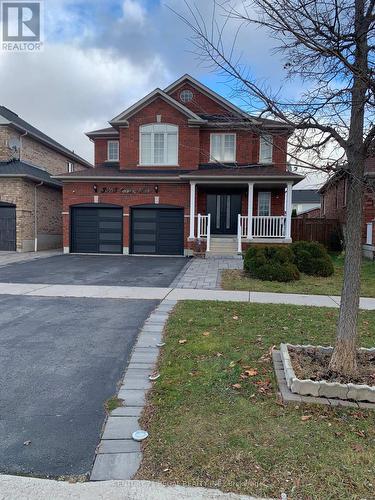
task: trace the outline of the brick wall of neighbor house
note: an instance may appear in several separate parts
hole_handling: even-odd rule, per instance
[[[346,217],[345,190],[345,180],[343,179],[336,182],[325,191],[323,195],[321,214],[324,217],[332,219],[338,219],[343,226],[345,225]],[[371,191],[365,194],[363,211],[362,230],[363,241],[365,242],[366,236],[366,223],[375,219],[375,195]]]
[[[74,162],[74,171],[80,171],[85,169],[85,167],[48,147],[32,138],[27,136],[22,137],[21,160],[25,161],[44,169],[53,175],[62,174],[68,172],[68,161]]]
[[[19,159],[19,152],[16,152],[9,147],[10,142],[14,139],[14,140],[19,139],[19,134],[14,131],[10,128],[5,126],[0,126],[0,161],[9,161],[12,159]]]
[[[25,179],[9,178],[1,179],[0,188],[0,201],[10,203],[16,204],[16,245],[18,251],[34,251],[34,183]],[[38,247],[40,250],[60,247],[62,238],[62,218],[61,214],[62,206],[62,201],[61,192],[57,189],[46,186],[37,187],[38,213],[38,238],[39,242]]]
[[[124,182],[114,183],[100,182],[96,183],[97,187],[97,193],[94,192],[92,183],[77,182],[73,184],[67,183],[64,186],[63,201],[63,247],[69,247],[70,243],[69,223],[70,219],[70,210],[71,206],[82,203],[94,203],[97,195],[99,203],[108,203],[118,205],[123,207],[123,247],[129,247],[129,234],[130,230],[129,219],[130,207],[145,204],[154,204],[156,195],[159,199],[159,203],[176,206],[184,208],[184,231],[185,247],[187,248],[187,241],[189,233],[189,210],[190,188],[189,184],[183,183],[158,184],[158,193],[156,194],[154,190],[155,182],[144,182],[132,183]],[[108,189],[117,188],[118,192],[123,187],[129,189],[150,188],[150,193],[142,194],[101,193],[103,187]]]

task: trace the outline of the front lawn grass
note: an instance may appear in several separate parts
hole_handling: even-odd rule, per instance
[[[242,271],[234,270],[224,270],[222,273],[222,288],[226,290],[239,290],[267,292],[299,293],[304,294],[333,295],[341,295],[341,290],[343,278],[343,273],[344,259],[343,255],[331,255],[333,262],[335,271],[333,276],[325,278],[310,276],[302,274],[300,280],[292,282],[286,283],[271,281],[264,281],[252,278]],[[361,284],[361,296],[366,297],[375,297],[375,262],[364,258],[362,263]]]
[[[277,390],[269,349],[282,341],[328,345],[333,341],[338,310],[296,306],[187,301],[178,304],[166,327],[166,341],[159,367],[161,375],[150,394],[149,403],[142,417],[142,425],[151,433],[144,446],[144,460],[136,478],[195,486],[201,486],[268,497],[279,497],[283,491],[291,498],[306,499],[353,499],[374,498],[375,484],[375,412],[355,409],[341,409],[303,405],[282,406],[276,397]],[[375,312],[361,311],[359,321],[362,347],[375,345]],[[242,379],[241,373],[255,369],[257,375]]]

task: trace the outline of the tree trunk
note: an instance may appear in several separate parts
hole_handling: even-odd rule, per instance
[[[357,372],[357,327],[360,293],[360,279],[362,252],[363,189],[365,154],[363,141],[364,125],[364,116],[367,87],[363,76],[367,74],[368,68],[368,61],[367,24],[364,19],[365,5],[364,0],[355,0],[355,36],[356,40],[355,61],[355,70],[351,92],[351,113],[347,149],[349,184],[347,203],[346,232],[346,253],[344,269],[344,276],[339,317],[337,328],[337,337],[332,357],[329,364],[329,370],[350,377]]]
[[[341,303],[337,329],[337,336],[334,351],[328,368],[333,372],[342,374],[350,377],[357,372],[357,326],[360,292],[360,278],[362,255],[362,228],[363,188],[362,183],[356,179],[349,179],[347,203],[346,240],[346,252],[344,268],[344,278],[341,299]]]

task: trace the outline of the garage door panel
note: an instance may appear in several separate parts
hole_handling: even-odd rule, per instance
[[[79,253],[122,253],[122,231],[123,217],[121,208],[79,207],[72,207],[72,251]]]
[[[16,251],[16,208],[7,206],[0,206],[0,251]]]
[[[151,209],[132,209],[132,253],[168,255],[183,255],[183,227],[184,229],[183,209],[149,208]]]

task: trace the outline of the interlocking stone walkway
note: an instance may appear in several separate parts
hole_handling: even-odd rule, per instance
[[[241,257],[234,256],[236,257],[210,257],[205,259],[195,258],[190,260],[182,271],[171,285],[172,288],[209,289],[220,289],[221,275],[221,271],[227,269],[242,269],[243,265]]]

